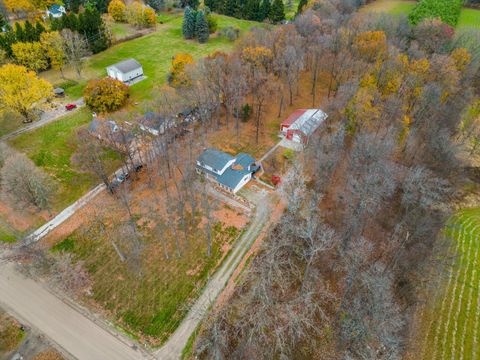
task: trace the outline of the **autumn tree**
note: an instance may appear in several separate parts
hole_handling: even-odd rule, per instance
[[[40,105],[41,101],[45,100],[53,96],[53,89],[50,83],[43,79],[39,79],[33,71],[29,71],[25,67],[12,64],[7,64],[0,67],[0,107],[17,113],[23,116],[26,122],[32,122],[33,111]]]
[[[63,39],[63,47],[66,60],[68,64],[72,66],[75,70],[78,78],[81,79],[81,73],[84,63],[84,57],[88,56],[90,52],[86,39],[81,35],[77,32],[74,32],[68,29],[61,30],[61,35]]]
[[[372,61],[382,56],[385,52],[387,48],[387,41],[385,33],[381,31],[369,31],[358,34],[355,38],[353,44],[354,48],[358,53],[362,57],[369,61]]]
[[[41,70],[45,70],[48,65],[48,60],[45,53],[41,43],[39,42],[25,43],[19,42],[12,45],[12,49],[14,56],[19,64],[24,66],[38,73]]]
[[[169,82],[172,86],[176,87],[187,86],[190,84],[190,79],[187,73],[187,67],[194,63],[193,58],[190,54],[183,53],[179,53],[173,57],[172,62],[172,66],[170,70],[169,77]]]
[[[47,55],[50,62],[52,68],[61,72],[62,78],[64,78],[63,69],[65,65],[66,60],[64,50],[64,41],[59,32],[53,31],[51,32],[45,32],[41,34],[40,42],[44,51]]]
[[[108,13],[115,21],[120,22],[125,22],[126,20],[126,6],[122,0],[112,0],[108,6]]]
[[[36,9],[35,8],[31,1],[27,0],[4,0],[4,3],[7,10],[12,13],[16,16],[18,17],[23,14],[32,12]]]
[[[126,18],[128,23],[139,28],[145,28],[154,26],[156,22],[156,16],[154,10],[150,8],[144,6],[138,2],[134,2],[127,6],[126,11]]]
[[[108,77],[100,80],[93,80],[89,81],[84,91],[84,95],[85,103],[93,110],[99,112],[111,112],[117,110],[124,105],[129,95],[129,87],[122,82]]]

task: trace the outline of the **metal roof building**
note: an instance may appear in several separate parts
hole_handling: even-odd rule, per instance
[[[307,144],[310,137],[328,116],[326,113],[319,109],[301,109],[296,111],[284,122],[282,124],[281,130],[285,135],[287,139],[298,143]]]

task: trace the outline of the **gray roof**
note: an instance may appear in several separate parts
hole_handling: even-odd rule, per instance
[[[222,170],[228,162],[234,159],[231,155],[212,148],[206,148],[200,155],[197,160],[202,164],[207,165],[216,170]]]
[[[328,117],[326,113],[319,109],[307,109],[289,128],[289,130],[298,130],[302,132],[307,136],[309,136],[322,124],[324,120]]]
[[[139,62],[132,58],[120,62],[110,66],[108,67],[113,67],[117,69],[119,71],[123,73],[127,73],[131,71],[135,70],[143,66],[139,63]]]
[[[215,177],[220,184],[224,185],[233,190],[239,183],[245,175],[255,172],[259,168],[257,165],[253,166],[256,162],[254,158],[248,154],[244,153],[239,153],[235,158],[223,152],[213,149],[207,149],[199,156],[198,161],[208,165],[215,169],[222,169],[230,160],[235,159],[235,163],[226,169],[221,176],[202,167],[202,171],[204,171]],[[236,165],[240,165],[243,169],[236,168]],[[211,165],[215,163],[215,166]]]
[[[101,125],[101,124],[98,120],[94,118],[90,123],[89,127],[89,131],[94,133],[95,132],[98,130]]]

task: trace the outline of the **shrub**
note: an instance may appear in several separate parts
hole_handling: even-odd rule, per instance
[[[226,38],[231,41],[235,41],[239,37],[240,33],[240,29],[232,26],[228,26],[226,27],[221,29],[220,34],[222,36]]]
[[[139,28],[143,28],[150,27],[154,26],[156,22],[156,16],[155,12],[152,8],[146,7],[141,4],[137,2],[134,2],[128,6],[126,10],[126,16],[128,23]]]
[[[463,0],[421,0],[415,7],[411,13],[409,14],[409,18],[412,23],[416,25],[426,18],[440,18],[444,22],[452,26],[456,26],[458,21],[463,3]]]
[[[120,22],[125,22],[126,20],[126,6],[123,2],[122,0],[112,0],[108,6],[108,13],[115,21]]]
[[[206,17],[207,22],[210,35],[216,32],[218,28],[218,23],[216,19],[212,14],[208,14]]]
[[[105,79],[89,81],[84,91],[84,95],[85,103],[93,110],[97,112],[109,112],[117,110],[124,105],[129,95],[129,87],[120,81],[110,78],[105,78]]]

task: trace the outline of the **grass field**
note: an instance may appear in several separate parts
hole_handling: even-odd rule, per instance
[[[424,333],[426,337],[423,346],[422,359],[428,360],[445,359],[480,359],[480,295],[479,291],[480,279],[480,208],[462,211],[452,220],[447,229],[447,234],[453,238],[453,252],[455,256],[454,264],[448,270],[448,277],[445,282],[443,289],[441,290],[427,316],[428,326]]]
[[[54,178],[59,185],[59,190],[54,205],[54,209],[59,210],[63,208],[76,200],[85,192],[98,183],[98,179],[81,169],[81,164],[75,163],[74,156],[77,149],[77,140],[76,135],[79,128],[88,124],[91,119],[91,114],[85,107],[70,115],[66,116],[62,119],[30,132],[22,134],[9,141],[9,144],[18,150],[24,153],[33,160],[36,165],[40,167]],[[109,153],[109,158],[108,165],[112,171],[118,167],[120,163],[113,153]]]
[[[126,42],[115,45],[105,51],[90,57],[86,63],[84,73],[85,79],[81,80],[75,85],[65,89],[67,95],[73,99],[81,98],[83,90],[88,79],[99,78],[106,76],[106,67],[120,61],[133,57],[142,64],[147,79],[140,82],[131,87],[131,92],[134,100],[143,100],[151,97],[153,88],[166,82],[168,73],[171,65],[171,60],[174,55],[182,52],[191,54],[196,60],[216,51],[227,51],[233,48],[235,43],[225,38],[213,35],[206,44],[200,44],[193,40],[185,40],[181,34],[182,14],[176,14],[161,14],[158,21],[164,23],[158,25],[158,29],[154,33]],[[265,26],[254,22],[241,20],[220,15],[214,15],[218,22],[218,30],[228,26],[236,26],[243,32],[254,26]],[[58,71],[47,71],[40,75],[56,85],[60,85],[64,83]],[[117,24],[112,26],[117,35],[127,30],[123,24]],[[67,76],[77,81],[71,71],[67,71]]]
[[[166,229],[162,234],[164,241],[168,241],[170,259],[166,260],[157,240],[150,240],[150,230],[142,227],[142,255],[141,274],[136,274],[129,263],[120,261],[111,244],[109,239],[89,233],[88,237],[82,235],[80,230],[52,248],[53,252],[66,251],[72,253],[77,260],[82,260],[92,279],[93,299],[105,309],[133,338],[140,338],[154,346],[160,346],[176,328],[188,311],[188,306],[198,295],[217,266],[222,255],[222,245],[234,241],[240,232],[234,227],[226,227],[219,223],[213,229],[214,240],[211,257],[207,257],[205,236],[203,232],[191,233],[190,244],[183,252],[181,258],[174,255],[172,232]],[[119,226],[116,222],[113,226]]]
[[[370,12],[387,13],[395,15],[399,15],[403,14],[408,15],[415,6],[416,2],[412,1],[392,0],[379,0],[371,3],[363,7],[362,11]],[[460,18],[457,25],[457,29],[466,29],[471,27],[476,28],[480,28],[480,10],[470,9],[464,8],[461,13]]]

